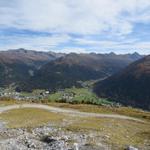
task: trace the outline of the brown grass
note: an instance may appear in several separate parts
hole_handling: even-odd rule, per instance
[[[60,103],[48,103],[48,105],[62,108],[69,108],[78,110],[84,112],[102,113],[111,114],[117,114],[124,115],[137,118],[142,119],[149,121],[150,121],[150,112],[139,110],[141,109],[137,109],[128,107],[122,107],[116,108],[118,107],[101,106],[94,105],[82,104],[76,104]]]
[[[120,149],[121,149],[127,145],[134,145],[137,147],[143,147],[144,144],[147,139],[147,143],[150,143],[150,124],[149,124],[134,122],[126,120],[113,119],[99,118],[85,118],[87,119],[83,119],[65,128],[68,130],[74,131],[77,132],[86,132],[91,131],[95,132],[99,134],[99,136],[106,136],[108,137],[104,140],[108,143],[112,145],[120,145]],[[96,144],[99,141],[95,141]]]
[[[43,125],[49,122],[53,123],[57,123],[61,122],[63,118],[65,118],[66,117],[60,114],[54,113],[52,113],[42,109],[26,108],[22,108],[24,109],[17,109],[5,112],[0,115],[1,119],[7,123],[8,127],[12,128],[27,127],[34,127],[38,126]]]

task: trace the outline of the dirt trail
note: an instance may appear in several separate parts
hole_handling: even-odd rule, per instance
[[[107,118],[111,118],[122,119],[136,121],[140,122],[144,122],[143,120],[132,117],[122,115],[112,114],[105,114],[95,113],[81,112],[76,110],[70,109],[66,109],[55,107],[50,106],[41,104],[23,104],[19,105],[15,104],[15,105],[6,106],[0,107],[0,113],[14,109],[25,108],[36,108],[48,110],[48,111],[58,113],[63,113],[65,114],[78,116],[85,117],[94,117]]]

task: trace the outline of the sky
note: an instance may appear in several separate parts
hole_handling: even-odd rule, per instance
[[[35,50],[42,51],[50,51],[61,52],[70,53],[68,52],[87,53],[91,52],[100,53],[107,53],[111,52],[120,53],[130,53],[137,52],[143,54],[150,54],[150,0],[0,0],[0,50],[15,49],[22,48]]]

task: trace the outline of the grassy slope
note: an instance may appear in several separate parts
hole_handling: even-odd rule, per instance
[[[147,140],[149,144],[150,140],[150,124],[146,124],[128,121],[126,120],[113,119],[109,119],[103,118],[105,119],[99,118],[87,118],[80,120],[80,121],[70,125],[67,127],[66,127],[69,131],[82,132],[82,131],[85,132],[91,130],[89,131],[95,132],[99,134],[99,136],[103,135],[105,140],[106,141],[111,144],[114,145],[120,145],[120,148],[122,148],[126,145],[134,145],[137,147],[142,147],[143,143]],[[96,138],[98,138],[97,136]]]
[[[62,118],[66,118],[64,116],[59,114],[59,115],[55,113],[49,112],[45,110],[41,109],[28,108],[24,108],[22,109],[18,109],[12,110],[5,112],[0,115],[1,119],[7,122],[8,127],[12,128],[27,127],[33,127],[43,125],[51,121],[51,122],[60,123],[62,120]]]
[[[42,101],[45,103],[51,106],[53,106],[63,108],[70,109],[74,109],[78,110],[82,112],[87,112],[100,113],[113,114],[117,114],[129,116],[138,118],[148,120],[146,121],[150,121],[150,112],[142,111],[143,110],[127,107],[122,107],[116,108],[118,107],[101,106],[86,104],[76,104],[60,103],[52,102]],[[26,101],[22,101],[8,100],[0,100],[0,107],[3,106],[11,105],[16,104],[28,103]]]
[[[38,109],[24,108],[23,109],[19,109],[13,110],[0,114],[0,118],[6,122],[7,122],[8,127],[15,128],[22,127],[26,127],[30,128],[40,126],[49,123],[54,126],[57,127],[61,127],[63,131],[68,131],[77,132],[85,134],[86,133],[96,133],[96,135],[92,140],[90,139],[91,144],[94,144],[98,142],[99,137],[109,144],[114,145],[120,146],[120,149],[124,147],[126,146],[124,145],[133,145],[137,147],[142,147],[145,142],[150,142],[150,123],[146,122],[147,123],[141,123],[134,121],[115,119],[102,118],[90,117],[86,117],[66,116],[62,114],[58,113],[52,113],[45,110]],[[68,124],[63,125],[64,121],[64,120],[68,122]]]
[[[29,103],[26,101],[18,101],[13,99],[7,98],[3,98],[5,99],[0,99],[0,107],[9,105],[18,104]]]
[[[150,121],[150,112],[148,112],[138,109],[127,107],[120,107],[116,108],[118,107],[101,106],[85,104],[76,104],[60,103],[48,103],[48,105],[62,108],[69,108],[78,110],[82,112],[87,112],[100,113],[113,114],[117,114],[129,116],[138,118],[143,119],[149,121]]]

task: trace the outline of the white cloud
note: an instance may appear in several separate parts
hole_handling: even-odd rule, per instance
[[[136,39],[128,39],[124,41],[124,40],[117,41],[113,40],[101,40],[101,41],[83,38],[79,38],[74,41],[78,44],[76,45],[81,45],[82,47],[84,46],[88,47],[90,53],[91,52],[106,53],[114,51],[119,54],[120,53],[132,53],[136,51],[142,54],[150,54],[150,41],[145,42],[139,41],[139,40],[135,38]]]
[[[56,49],[60,45],[68,42],[68,45],[62,46],[62,50],[66,52],[74,51],[75,52],[84,52],[88,50],[85,48],[89,46],[89,50],[98,51],[110,51],[114,50],[118,52],[123,52],[127,49],[145,49],[144,53],[150,53],[149,49],[150,49],[149,41],[141,41],[134,36],[130,39],[128,39],[128,35],[132,35],[136,23],[150,24],[150,0],[10,0],[0,0],[0,31],[6,28],[14,28],[18,30],[23,30],[21,29],[30,30],[36,32],[45,32],[52,33],[53,36],[42,36],[38,35],[33,37],[30,34],[25,36],[18,35],[6,36],[0,34],[0,39],[4,38],[9,41],[5,46],[2,42],[0,45],[0,49],[16,48],[23,47],[29,49],[45,50],[50,49]],[[84,37],[83,38],[79,38],[68,36],[70,32],[71,33],[79,35]],[[103,38],[102,40],[98,40],[92,36],[98,36]],[[106,36],[111,38],[108,40]],[[138,51],[142,53],[142,50]],[[86,37],[90,37],[89,39]]]
[[[149,10],[146,10],[150,4],[150,0],[90,0],[42,0],[14,0],[11,2],[7,0],[1,0],[0,15],[1,24],[8,26],[14,26],[18,28],[22,28],[41,31],[55,32],[64,32],[84,34],[99,34],[102,32],[107,30],[114,33],[123,34],[127,34],[132,32],[133,23],[132,22],[136,17],[140,20],[144,21],[150,15]],[[129,18],[123,17],[122,16],[123,11],[124,12],[129,14]],[[145,10],[144,13],[141,11]]]
[[[87,53],[88,52],[85,48],[73,47],[66,47],[61,49],[57,50],[59,49],[55,50],[56,52],[67,53]]]
[[[32,37],[24,36],[14,36],[12,39],[12,36],[8,36],[6,37],[4,36],[0,38],[1,42],[3,39],[3,41],[7,40],[8,44],[2,45],[4,44],[0,43],[0,49],[6,50],[11,48],[12,49],[22,48],[29,49],[41,50],[45,50],[46,51],[50,49],[53,49],[60,44],[61,44],[65,42],[70,40],[70,37],[67,35],[52,35],[54,36],[49,36],[37,37],[39,36],[34,37],[30,36]]]

